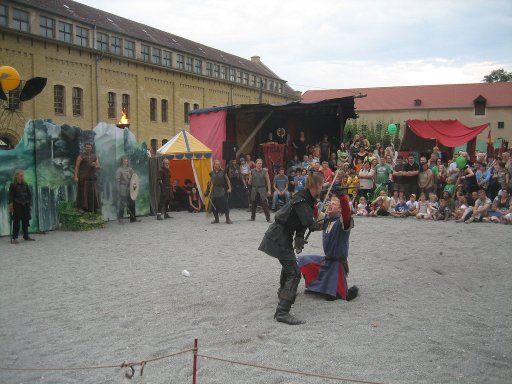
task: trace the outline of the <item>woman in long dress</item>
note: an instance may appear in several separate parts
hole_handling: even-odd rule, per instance
[[[355,285],[348,289],[346,278],[349,272],[349,268],[347,259],[348,255],[350,230],[353,226],[353,222],[347,195],[343,195],[339,198],[334,196],[330,201],[323,227],[323,245],[325,256],[300,256],[297,260],[300,271],[305,279],[306,293],[319,294],[329,300],[343,299],[349,301],[357,297],[358,289]]]

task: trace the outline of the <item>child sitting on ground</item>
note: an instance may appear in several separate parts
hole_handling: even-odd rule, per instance
[[[430,193],[429,195],[429,199],[428,204],[429,202],[428,210],[431,217],[432,219],[434,215],[434,214],[438,212],[439,206],[437,195],[434,193]]]
[[[360,199],[358,206],[357,204],[357,208],[356,215],[359,216],[366,216],[368,215],[366,199],[363,195]]]
[[[459,196],[458,200],[458,204],[455,210],[454,215],[454,219],[456,220],[461,220],[464,213],[469,206],[467,203],[467,199],[466,196],[462,195],[463,196]]]
[[[433,219],[438,221],[442,221],[442,220],[446,221],[450,219],[451,215],[451,210],[446,199],[442,197],[439,201],[439,206],[438,210],[434,213],[433,214]]]
[[[390,199],[387,195],[386,191],[382,190],[379,195],[372,203],[372,209],[370,213],[371,216],[389,216]]]
[[[418,219],[430,219],[431,217],[430,213],[429,212],[429,202],[428,202],[424,193],[421,193],[419,199],[418,203],[418,207],[416,217]]]
[[[408,215],[412,216],[416,216],[416,215],[418,212],[418,203],[416,200],[416,196],[415,194],[411,194],[409,199],[406,204],[407,204],[408,210]]]
[[[391,212],[391,215],[394,217],[404,218],[407,217],[408,209],[407,203],[406,203],[404,198],[403,195],[398,198],[398,202],[395,207],[394,211]]]

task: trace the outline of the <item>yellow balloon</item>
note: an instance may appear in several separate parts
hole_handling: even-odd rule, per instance
[[[20,76],[18,72],[15,68],[8,66],[0,66],[0,84],[4,91],[10,91],[15,89],[19,86],[20,82]]]

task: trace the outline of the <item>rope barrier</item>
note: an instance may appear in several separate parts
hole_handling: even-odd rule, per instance
[[[314,377],[332,380],[349,382],[363,384],[385,384],[381,382],[367,381],[348,378],[332,376],[320,374],[290,370],[261,365],[252,363],[248,363],[227,359],[220,358],[201,354],[197,354],[198,357],[239,365],[246,366],[280,372],[298,375],[305,376]]]
[[[105,369],[120,368],[130,368],[132,373],[126,373],[126,378],[132,378],[135,373],[134,367],[141,366],[140,375],[142,376],[144,368],[146,364],[152,362],[169,358],[194,351],[194,348],[188,349],[150,359],[146,359],[139,362],[123,362],[122,364],[110,365],[79,366],[75,367],[28,367],[18,368],[4,367],[0,367],[0,371],[68,371],[91,370]]]
[[[363,384],[385,384],[381,382],[369,381],[326,375],[292,370],[233,360],[216,357],[207,355],[199,354],[198,349],[197,338],[194,342],[194,347],[169,354],[149,359],[142,360],[138,362],[123,362],[122,364],[82,366],[58,367],[24,367],[18,368],[12,367],[0,367],[0,371],[29,371],[68,371],[93,370],[119,368],[129,368],[131,372],[125,372],[125,376],[129,379],[133,378],[136,372],[135,367],[140,366],[140,376],[142,376],[146,364],[188,353],[193,352],[193,383],[197,383],[197,357],[226,363],[256,368],[302,376],[312,377],[330,380]]]

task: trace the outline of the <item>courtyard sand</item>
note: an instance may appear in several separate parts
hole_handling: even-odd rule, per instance
[[[174,218],[165,222],[143,217],[141,223],[121,225],[109,223],[105,230],[77,233],[58,231],[36,236],[37,242],[11,246],[7,238],[0,238],[0,366],[56,366],[114,364],[154,357],[191,347],[194,337],[198,337],[201,353],[284,368],[391,383],[502,383],[509,382],[512,371],[512,317],[511,313],[512,273],[510,226],[486,224],[456,224],[452,222],[420,222],[416,220],[357,218],[351,237],[349,284],[358,284],[361,296],[352,302],[327,302],[303,293],[303,283],[293,311],[308,323],[294,328],[273,321],[280,267],[276,260],[259,252],[257,247],[268,225],[260,214],[256,223],[247,221],[247,212],[235,211],[232,215],[236,225],[210,225],[204,214],[173,213]],[[198,383],[320,383],[326,380],[299,377],[200,359]],[[128,383],[119,369],[73,372],[0,372],[0,383]],[[135,376],[133,383],[191,383],[191,358],[190,354],[146,365],[143,378]],[[320,233],[314,233],[303,254],[321,254]],[[181,276],[184,269],[190,271],[192,277]]]

